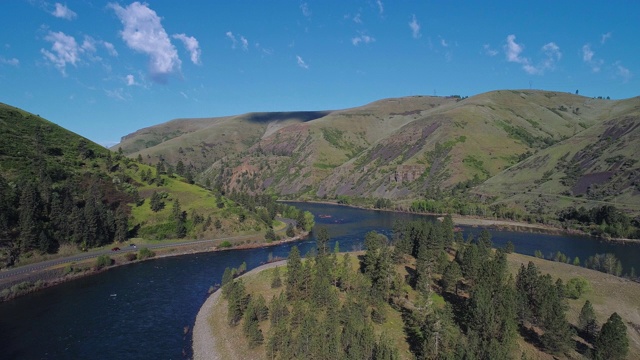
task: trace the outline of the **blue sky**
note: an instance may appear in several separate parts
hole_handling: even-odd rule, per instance
[[[355,107],[383,98],[416,95],[473,95],[491,90],[530,88],[574,92],[587,96],[609,96],[616,99],[640,96],[640,1],[409,1],[405,0],[319,1],[154,1],[142,2],[10,0],[0,2],[0,101],[37,114],[101,144],[112,145],[129,132],[176,118],[222,116],[257,111],[317,110]]]

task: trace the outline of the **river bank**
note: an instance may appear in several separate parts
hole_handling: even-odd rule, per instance
[[[155,256],[143,259],[138,259],[130,261],[126,259],[126,253],[114,253],[109,255],[113,262],[110,266],[97,269],[93,266],[96,260],[92,258],[76,262],[63,262],[49,267],[36,269],[26,273],[21,273],[9,278],[0,279],[0,302],[14,299],[27,294],[77,279],[98,274],[113,268],[156,259],[208,252],[221,252],[235,250],[242,250],[258,248],[266,248],[300,240],[307,238],[310,232],[304,232],[293,237],[270,242],[250,242],[263,236],[258,234],[253,237],[247,237],[245,242],[229,247],[222,247],[215,245],[227,239],[215,239],[208,242],[202,242],[187,244],[177,244],[160,248],[154,248]],[[69,273],[64,268],[71,264],[77,271]]]
[[[617,238],[596,236],[587,232],[573,229],[568,229],[547,224],[533,223],[509,220],[505,220],[489,218],[484,218],[475,216],[451,215],[455,225],[462,225],[476,227],[485,227],[518,232],[532,232],[555,235],[568,235],[585,236],[612,242],[631,243],[640,243],[640,239]],[[320,204],[342,206],[357,209],[421,215],[441,217],[446,214],[416,212],[400,209],[379,209],[356,205],[344,204],[328,201],[302,200],[282,200],[283,202],[300,203]]]
[[[209,318],[213,308],[214,308],[220,300],[221,290],[220,288],[210,295],[201,307],[197,315],[192,334],[192,338],[193,360],[218,360],[222,358],[211,329]],[[282,260],[257,267],[239,277],[240,278],[253,275],[265,270],[286,264],[286,260]]]

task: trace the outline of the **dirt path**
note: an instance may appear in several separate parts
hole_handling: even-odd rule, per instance
[[[221,289],[218,289],[207,299],[198,312],[192,334],[193,339],[192,342],[193,356],[194,360],[221,360],[219,353],[216,348],[216,344],[209,321],[210,315],[213,309],[220,299]],[[258,272],[287,264],[285,260],[259,266],[244,274],[241,277],[258,273]]]

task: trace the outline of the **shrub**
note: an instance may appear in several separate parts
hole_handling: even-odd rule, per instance
[[[63,275],[66,275],[72,273],[74,270],[71,264],[67,264],[64,268],[63,271]]]
[[[221,248],[228,248],[232,247],[232,244],[228,241],[224,240],[226,241],[224,241],[218,246]]]
[[[125,259],[128,261],[135,261],[137,258],[137,254],[134,252],[130,252],[125,254]]]
[[[94,265],[95,269],[100,269],[111,265],[113,260],[107,255],[102,255],[97,258],[95,263]]]
[[[156,255],[156,253],[145,247],[140,249],[137,257],[141,260],[154,257]]]
[[[573,299],[577,299],[579,298],[590,289],[590,285],[588,281],[583,278],[579,277],[577,278],[573,278],[568,281],[566,285],[566,297]]]

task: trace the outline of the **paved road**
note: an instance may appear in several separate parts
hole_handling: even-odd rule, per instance
[[[0,280],[6,279],[21,275],[39,271],[50,268],[57,265],[81,261],[87,259],[96,258],[101,255],[108,254],[116,254],[137,251],[139,248],[126,245],[121,245],[120,251],[114,252],[108,249],[99,250],[86,252],[71,256],[41,262],[0,271]],[[146,244],[143,246],[150,249],[154,249],[185,246],[210,243],[222,240],[239,240],[254,237],[258,234],[251,235],[233,236],[229,237],[205,240],[198,240],[175,243],[157,244]],[[291,224],[295,227],[296,223],[295,220],[282,218],[275,219],[283,222],[288,225]]]

